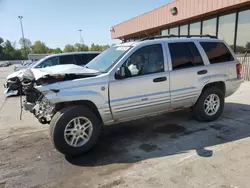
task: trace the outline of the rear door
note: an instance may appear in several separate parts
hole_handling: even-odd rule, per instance
[[[88,54],[80,54],[74,55],[74,57],[76,61],[77,65],[83,66],[87,64],[88,63],[98,55],[100,54],[94,53],[90,53]]]
[[[200,54],[200,53],[194,42],[174,42],[172,43],[168,43],[169,52],[171,61],[170,66],[171,71],[170,72],[170,83],[171,105],[171,109],[186,107],[194,104],[197,98],[200,93],[200,86],[205,80],[209,79],[209,73]]]

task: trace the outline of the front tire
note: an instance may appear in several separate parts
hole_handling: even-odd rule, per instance
[[[70,156],[76,156],[84,153],[89,151],[96,143],[99,137],[101,128],[101,123],[99,118],[90,110],[84,106],[70,106],[72,107],[67,107],[60,110],[54,115],[50,123],[50,135],[51,141],[55,148],[60,152],[65,155]]]
[[[208,122],[213,121],[219,118],[222,113],[224,108],[225,98],[223,91],[216,87],[211,87],[204,90],[196,103],[193,108],[194,115],[197,120],[199,121],[203,121]]]

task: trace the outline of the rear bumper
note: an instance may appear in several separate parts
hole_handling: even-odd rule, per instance
[[[230,79],[225,82],[226,86],[226,92],[225,97],[227,97],[231,95],[236,92],[239,88],[241,84],[243,81],[243,79],[237,78],[233,78],[235,79]]]

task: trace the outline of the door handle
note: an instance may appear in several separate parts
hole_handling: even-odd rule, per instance
[[[200,75],[205,74],[209,71],[205,70],[200,70],[202,71],[198,71],[197,74]]]
[[[167,80],[167,77],[160,77],[153,79],[153,82],[162,82]]]

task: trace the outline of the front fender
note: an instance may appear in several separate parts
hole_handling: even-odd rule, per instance
[[[109,102],[104,98],[104,96],[99,93],[94,91],[84,90],[85,91],[79,90],[61,90],[58,92],[48,92],[45,96],[52,104],[56,104],[58,103],[75,101],[86,100],[92,101],[97,107],[105,104]]]
[[[85,101],[91,101],[96,107],[102,119],[104,124],[107,124],[113,121],[113,119],[109,106],[108,98],[105,98],[105,94],[104,96],[103,93],[99,93],[94,91],[84,90],[78,90],[74,91],[70,90],[62,90],[57,93],[53,92],[47,92],[47,94],[45,94],[45,97],[53,104],[63,103],[68,102],[74,102],[87,100]]]

